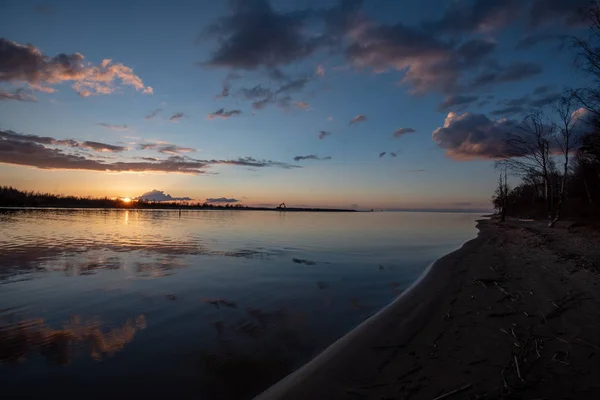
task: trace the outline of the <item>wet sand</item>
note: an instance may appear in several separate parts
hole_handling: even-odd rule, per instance
[[[333,345],[315,359],[262,394],[257,399],[473,399],[477,398],[552,399],[600,399],[600,234],[587,229],[561,222],[553,231],[540,222],[514,221],[500,223],[493,219],[478,222],[479,235],[458,250],[438,260],[424,277],[405,294]]]

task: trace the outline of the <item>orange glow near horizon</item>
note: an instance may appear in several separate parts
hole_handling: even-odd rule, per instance
[[[125,198],[121,198],[121,202],[122,201],[125,203],[129,203],[133,200],[132,199],[128,197],[123,197]]]

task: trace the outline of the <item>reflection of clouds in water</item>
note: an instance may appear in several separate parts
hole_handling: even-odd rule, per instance
[[[127,320],[123,326],[103,330],[101,325],[97,320],[81,321],[78,316],[73,316],[69,322],[64,325],[62,329],[54,329],[45,324],[43,319],[36,319],[22,320],[15,323],[0,320],[0,362],[23,362],[29,356],[38,353],[51,361],[61,365],[66,365],[76,356],[76,352],[85,349],[95,361],[101,361],[104,357],[112,355],[121,350],[132,341],[137,332],[146,328],[146,320],[143,314],[135,318]]]
[[[130,269],[132,274],[138,277],[153,278],[170,275],[174,269],[186,267],[187,263],[185,256],[204,256],[227,257],[254,259],[270,259],[275,256],[281,255],[282,251],[259,248],[253,249],[241,249],[225,251],[219,250],[212,250],[197,242],[190,242],[150,244],[133,243],[125,244],[103,244],[80,246],[65,244],[60,246],[33,244],[17,246],[5,245],[0,244],[0,284],[6,279],[16,275],[37,272],[64,272],[71,276],[92,274],[98,270],[117,270],[121,268]],[[135,255],[137,260],[132,267],[119,254]]]

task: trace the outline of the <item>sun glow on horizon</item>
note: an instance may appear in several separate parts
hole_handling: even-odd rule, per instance
[[[129,203],[133,200],[132,199],[128,197],[124,197],[119,200],[123,201],[125,203]]]

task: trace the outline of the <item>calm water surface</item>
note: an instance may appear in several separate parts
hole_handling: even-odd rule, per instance
[[[60,395],[64,398],[96,398],[132,396],[173,396],[178,398],[239,399],[252,397],[305,362],[389,302],[411,284],[430,263],[476,235],[475,214],[431,213],[298,213],[247,211],[182,211],[86,210],[28,210],[0,212],[0,372],[4,395],[45,396]]]

